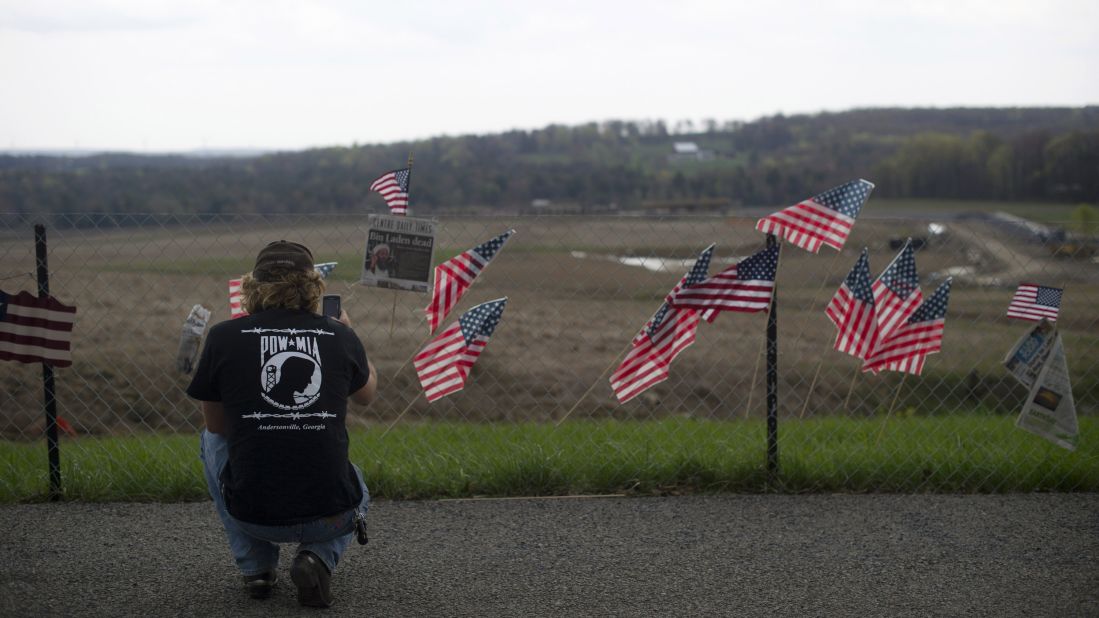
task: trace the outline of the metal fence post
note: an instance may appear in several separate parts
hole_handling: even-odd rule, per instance
[[[46,421],[46,430],[49,472],[49,500],[54,501],[61,499],[61,479],[55,391],[53,369],[48,363],[42,362],[42,369],[44,392],[44,406]],[[36,267],[39,298],[49,297],[49,276],[45,225],[36,223],[35,230]]]
[[[766,339],[767,353],[767,469],[769,482],[773,483],[777,478],[779,469],[777,427],[777,288],[777,275],[776,284],[772,291],[772,298],[768,315]],[[768,234],[766,243],[766,247],[773,247],[777,242],[774,234]]]

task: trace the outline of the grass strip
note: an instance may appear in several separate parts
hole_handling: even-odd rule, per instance
[[[452,497],[557,495],[596,493],[662,494],[729,492],[964,492],[1099,491],[1099,422],[1089,417],[1081,418],[1080,448],[1071,453],[1014,427],[1010,417],[975,415],[954,417],[822,418],[779,422],[780,476],[771,483],[765,469],[765,426],[762,420],[709,421],[678,418],[650,421],[580,420],[561,425],[437,423],[399,426],[382,439],[383,428],[351,431],[351,459],[363,469],[373,496],[390,499],[422,499]],[[147,435],[130,437],[84,437],[64,439],[61,446],[62,475],[65,499],[84,501],[186,501],[206,499],[195,435]],[[47,485],[45,444],[0,442],[0,503],[45,500]]]

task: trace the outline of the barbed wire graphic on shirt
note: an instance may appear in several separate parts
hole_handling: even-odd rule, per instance
[[[243,330],[240,333],[252,333],[256,334],[273,333],[283,333],[291,335],[305,334],[330,335],[334,335],[334,332],[326,331],[319,329],[274,329],[258,328]]]
[[[269,419],[290,419],[295,420],[312,418],[327,419],[333,419],[337,417],[331,412],[309,412],[305,413],[297,412],[288,412],[283,415],[272,415],[266,412],[252,412],[251,415],[245,415],[240,418],[245,419],[254,419],[258,420]]]

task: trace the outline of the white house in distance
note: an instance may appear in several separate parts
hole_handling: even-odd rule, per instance
[[[668,159],[669,163],[684,163],[700,161],[706,161],[714,159],[714,153],[711,151],[700,149],[696,143],[692,142],[673,142],[673,153],[668,155]]]

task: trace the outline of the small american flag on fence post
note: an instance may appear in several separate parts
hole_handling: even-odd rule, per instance
[[[1006,317],[1034,321],[1040,321],[1044,318],[1052,322],[1056,322],[1062,301],[1063,289],[1026,283],[1021,283],[1009,305]]]
[[[230,314],[231,320],[249,315],[242,307],[242,292],[241,287],[242,283],[242,279],[231,279],[229,282],[229,300]]]
[[[370,186],[370,190],[381,194],[393,215],[406,215],[409,199],[409,189],[411,169],[407,167],[388,172],[376,179]]]
[[[923,298],[919,285],[919,279],[911,239],[908,239],[901,251],[874,282],[872,286],[878,327],[878,338],[884,338],[893,330],[902,325],[921,303]]]
[[[826,309],[826,314],[838,329],[833,348],[864,360],[876,343],[878,335],[878,327],[869,269],[868,250],[864,248],[858,260],[834,295]]]
[[[428,320],[430,333],[434,333],[486,265],[491,261],[516,230],[512,229],[478,246],[464,252],[440,264],[435,268],[432,298],[425,310]]]
[[[922,372],[925,356],[941,351],[946,315],[952,281],[949,277],[904,323],[886,336],[882,337],[865,363],[862,370],[875,372],[883,370],[902,371],[918,375]]]
[[[800,203],[767,216],[757,222],[756,229],[762,232],[781,236],[789,242],[812,253],[817,253],[822,245],[827,245],[837,250],[841,250],[865,202],[875,185],[863,179],[856,179],[828,190]]]
[[[484,349],[500,321],[507,302],[507,297],[477,305],[466,312],[454,323],[428,344],[414,358],[414,365],[428,401],[431,402],[462,389],[474,364]]]
[[[54,367],[67,367],[72,365],[71,346],[72,332],[77,308],[65,305],[51,296],[37,297],[25,291],[10,295],[0,290],[0,360],[11,360],[26,363],[41,362]]]

